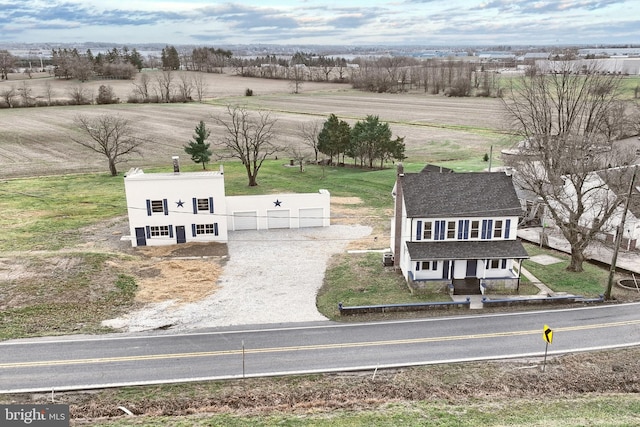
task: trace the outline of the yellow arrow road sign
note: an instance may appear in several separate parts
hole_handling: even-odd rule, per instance
[[[553,332],[549,327],[548,325],[544,325],[543,332],[543,339],[549,344],[551,344],[553,339]]]

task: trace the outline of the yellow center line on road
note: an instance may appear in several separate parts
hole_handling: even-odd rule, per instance
[[[392,340],[356,342],[329,344],[320,344],[314,345],[231,350],[164,354],[95,358],[6,363],[0,363],[0,369],[49,366],[109,363],[171,359],[206,357],[215,357],[231,355],[270,353],[332,349],[369,347],[427,343],[436,342],[459,341],[466,340],[542,334],[542,328],[531,330],[450,336]],[[640,323],[640,319],[627,321],[554,328],[554,333],[616,327],[636,325]]]

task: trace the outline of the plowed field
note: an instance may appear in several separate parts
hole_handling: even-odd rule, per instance
[[[211,117],[223,115],[228,104],[244,104],[249,109],[269,112],[277,121],[277,142],[282,145],[300,145],[300,125],[316,121],[322,122],[332,113],[352,124],[368,115],[378,115],[381,121],[389,123],[394,136],[405,137],[406,153],[410,161],[441,161],[462,159],[485,154],[491,145],[502,147],[510,144],[509,137],[501,133],[503,122],[500,101],[495,99],[473,98],[450,98],[419,93],[376,94],[353,91],[348,84],[305,82],[299,94],[292,94],[288,81],[237,77],[231,74],[207,74],[207,98],[203,103],[157,104],[127,104],[14,108],[0,108],[0,169],[4,178],[107,170],[105,158],[71,141],[83,137],[73,123],[77,115],[119,114],[132,122],[139,136],[147,140],[142,151],[142,157],[134,156],[118,169],[122,173],[132,166],[145,167],[169,163],[172,155],[184,155],[183,148],[190,139],[199,120],[204,120],[212,131],[211,143],[221,134]],[[80,83],[45,77],[25,81],[32,89],[32,96],[44,100],[46,84],[50,85],[56,98],[65,97],[69,90]],[[81,83],[94,96],[100,84],[110,85],[121,100],[126,100],[135,87],[131,81],[109,81]],[[18,88],[26,83],[11,81],[0,82],[0,91],[9,84]],[[245,88],[252,88],[254,96],[244,97]]]

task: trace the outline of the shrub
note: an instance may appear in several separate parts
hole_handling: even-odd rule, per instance
[[[115,97],[112,86],[100,85],[98,92],[98,96],[96,99],[96,104],[110,104],[117,103],[120,101]]]
[[[249,88],[248,87],[245,91],[245,96],[253,96],[253,90]]]

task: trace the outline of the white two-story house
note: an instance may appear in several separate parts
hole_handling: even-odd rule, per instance
[[[521,205],[514,188],[511,177],[503,173],[453,173],[426,168],[420,173],[404,173],[400,164],[394,189],[395,208],[391,226],[391,245],[395,267],[399,268],[412,288],[444,289],[452,287],[455,294],[476,294],[485,289],[517,289],[519,285],[521,261],[529,257],[516,235],[518,220],[522,213]]]
[[[223,169],[217,171],[209,171],[182,173],[157,173],[145,174],[141,169],[133,169],[125,175],[125,186],[132,246],[158,246],[190,242],[209,242],[214,241],[227,242],[227,212]]]

